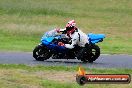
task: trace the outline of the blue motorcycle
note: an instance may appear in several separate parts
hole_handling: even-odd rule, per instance
[[[70,43],[70,39],[64,37],[64,34],[56,35],[48,35],[48,33],[46,32],[41,39],[41,43],[34,48],[33,53],[33,57],[38,61],[43,61],[49,59],[51,56],[53,60],[54,59],[77,59],[82,61],[83,62],[90,62],[90,63],[96,60],[100,55],[100,49],[98,45],[95,44],[101,42],[102,42],[105,37],[105,35],[103,34],[96,34],[90,33],[87,35],[89,38],[89,44],[90,48],[89,50],[85,49],[82,50],[84,51],[79,51],[83,48],[86,48],[84,47],[80,47],[77,45],[73,48],[75,49],[68,49],[63,46],[59,46],[58,43],[58,42],[62,42],[66,44]],[[82,55],[77,55],[80,54]]]

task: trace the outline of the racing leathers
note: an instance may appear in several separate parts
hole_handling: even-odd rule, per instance
[[[75,48],[73,47],[76,45],[77,45],[81,47],[85,47],[85,44],[88,43],[89,45],[88,36],[86,34],[81,31],[82,30],[77,29],[77,31],[76,29],[74,33],[69,35],[69,36],[71,39],[71,44],[65,44],[65,47],[69,49]]]
[[[90,54],[91,49],[90,46],[89,41],[89,37],[84,33],[80,30],[78,29],[76,29],[74,33],[69,35],[68,35],[71,39],[71,44],[65,44],[65,47],[69,49],[68,54],[70,59],[73,55],[74,57],[74,53],[72,53],[72,48],[73,50],[75,46],[78,45],[80,47],[81,47],[76,56],[78,59],[83,59],[83,54],[86,50],[88,52],[87,55]]]

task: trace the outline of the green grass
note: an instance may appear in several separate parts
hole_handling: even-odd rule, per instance
[[[27,70],[31,72],[37,71],[41,71],[39,70],[44,71],[48,70],[53,71],[66,71],[70,72],[74,71],[72,72],[78,71],[79,66],[49,66],[41,65],[33,66],[29,66],[21,64],[0,64],[0,69],[18,69]],[[113,68],[109,69],[103,68],[98,69],[96,68],[89,68],[83,67],[86,71],[94,73],[105,73],[109,74],[107,73],[116,74],[114,73],[121,74],[126,74],[124,73],[132,74],[132,69],[127,69],[121,68],[123,69],[120,68],[116,69],[118,68]]]
[[[92,32],[95,33],[102,33],[106,34],[106,38],[103,42],[99,44],[101,48],[102,53],[119,54],[132,54],[132,29],[131,31],[132,27],[131,25],[132,21],[132,1],[130,0],[0,0],[0,42],[0,50],[5,50],[30,51],[38,44],[43,33],[55,27],[59,27],[64,28],[67,21],[71,19],[75,19],[77,23],[77,26],[86,33]]]
[[[81,86],[76,83],[75,76],[77,74],[78,68],[77,66],[43,66],[30,66],[18,64],[19,65],[9,64],[0,64],[0,87],[3,88],[38,88],[103,88],[113,88],[117,87],[124,88],[131,88],[132,84],[132,83],[128,84],[119,84],[121,85],[115,84],[90,84],[82,86]],[[86,72],[86,73],[103,74],[132,74],[132,69],[105,69],[89,68],[85,68]]]

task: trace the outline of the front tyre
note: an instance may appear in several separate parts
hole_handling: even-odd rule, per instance
[[[42,45],[39,45],[35,47],[33,51],[33,57],[38,61],[43,61],[50,58],[51,56],[50,52],[46,47]]]

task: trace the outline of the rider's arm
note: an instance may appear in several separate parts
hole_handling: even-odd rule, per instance
[[[74,45],[76,45],[79,38],[78,35],[78,33],[75,33],[72,39],[71,38],[72,43],[70,44],[65,44],[65,47],[70,49],[74,48]]]
[[[63,29],[59,29],[59,32],[63,32],[67,29],[65,28]]]
[[[56,37],[56,35],[60,35],[60,32],[64,31],[66,29],[55,29],[50,32],[55,35]]]

